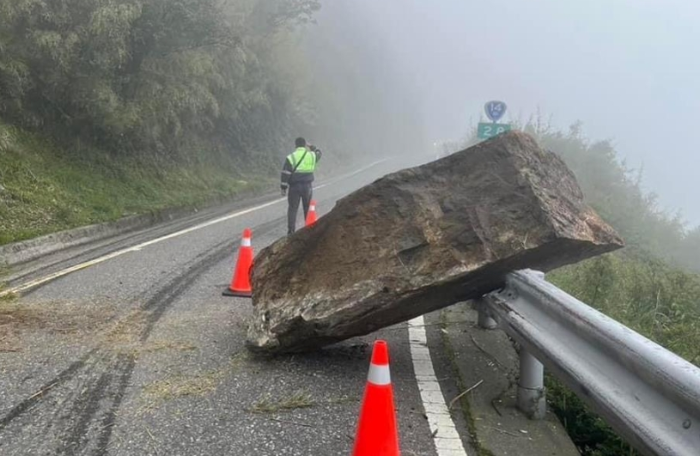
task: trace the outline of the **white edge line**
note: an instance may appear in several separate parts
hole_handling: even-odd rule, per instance
[[[83,263],[67,268],[44,277],[39,278],[15,287],[0,291],[0,297],[6,296],[12,294],[17,294],[72,273],[107,261],[131,252],[139,251],[145,247],[167,240],[238,217],[254,212],[279,203],[285,201],[284,197],[273,201],[240,211],[172,233],[168,235],[153,239],[134,246],[125,248]],[[316,190],[327,186],[331,184],[351,177],[388,160],[389,159],[382,159],[348,174],[339,177],[327,183],[315,187]]]
[[[427,344],[427,338],[424,326],[424,318],[420,316],[409,321],[409,340],[411,355],[417,382],[431,432],[435,436],[433,440],[438,456],[468,456],[443,396],[442,391],[434,371]]]

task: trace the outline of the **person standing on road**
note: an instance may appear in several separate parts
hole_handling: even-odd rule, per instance
[[[314,172],[317,164],[321,158],[322,152],[313,145],[307,145],[306,140],[300,137],[295,140],[296,150],[286,157],[281,174],[281,190],[282,196],[288,196],[288,234],[294,233],[296,229],[296,221],[300,200],[303,205],[304,218],[307,217],[309,208],[313,193]]]

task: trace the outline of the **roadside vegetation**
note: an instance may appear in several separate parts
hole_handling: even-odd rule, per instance
[[[623,253],[607,255],[556,271],[548,276],[549,280],[576,297],[695,364],[700,364],[700,276],[669,265],[663,261],[653,258],[634,258]],[[575,394],[555,379],[550,376],[547,381],[549,403],[555,413],[559,416],[573,440],[584,455],[600,456],[637,455],[601,418],[589,410]]]
[[[547,279],[570,294],[700,367],[700,226],[688,227],[680,213],[670,213],[659,205],[655,194],[645,192],[642,187],[643,172],[627,166],[610,141],[591,141],[584,135],[582,123],[576,123],[566,131],[558,130],[537,116],[515,127],[534,136],[541,146],[558,154],[575,174],[587,201],[625,240],[627,246],[620,251],[590,259],[549,273]],[[613,431],[604,420],[594,413],[565,385],[548,375],[546,379],[549,405],[558,416],[581,453],[586,456],[634,456],[639,454]],[[460,150],[478,142],[475,128],[465,140],[446,144],[447,151]]]
[[[623,236],[628,246],[621,251],[592,259],[549,273],[548,280],[585,302],[693,363],[700,365],[700,246],[700,227],[687,228],[680,214],[671,214],[660,208],[654,195],[645,193],[641,187],[641,173],[628,168],[620,159],[613,145],[607,141],[591,142],[584,137],[580,123],[572,126],[568,132],[561,132],[539,122],[531,122],[522,129],[537,136],[543,146],[559,154],[574,172],[590,205]],[[569,389],[551,377],[547,381],[550,405],[560,418],[583,455],[591,456],[637,455],[600,417],[588,409]]]
[[[135,157],[119,158],[99,150],[67,152],[36,134],[23,131],[13,131],[5,147],[0,146],[0,215],[0,244],[24,240],[45,234],[75,227],[113,220],[126,216],[173,207],[190,206],[223,200],[244,192],[255,192],[272,183],[272,176],[258,175],[252,178],[242,173],[216,167],[213,163],[181,165],[176,163],[160,166],[152,166]],[[0,133],[7,131],[7,127],[0,126]]]
[[[26,239],[46,233],[168,207],[190,205],[259,188],[276,178],[283,154],[298,131],[313,132],[323,117],[312,116],[317,100],[309,82],[312,72],[306,67],[299,31],[321,5],[313,0],[86,0],[0,0],[0,131],[0,244]]]

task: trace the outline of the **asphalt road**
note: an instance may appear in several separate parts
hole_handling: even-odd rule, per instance
[[[249,300],[221,296],[231,277],[242,229],[253,229],[253,246],[257,251],[286,234],[285,201],[262,199],[215,211],[208,211],[191,218],[55,255],[14,276],[10,286],[17,286],[113,252],[124,253],[39,285],[12,303],[0,323],[0,455],[347,455],[351,452],[361,398],[365,386],[371,341],[381,337],[389,342],[402,455],[437,455],[414,373],[406,325],[398,325],[366,337],[353,339],[312,354],[266,359],[250,355],[244,346],[245,321],[252,307]],[[359,174],[332,182],[314,191],[320,215],[330,210],[336,200],[397,167],[396,161],[375,165]],[[138,248],[133,246],[221,217],[226,213],[239,215]],[[268,206],[245,212],[264,203]]]

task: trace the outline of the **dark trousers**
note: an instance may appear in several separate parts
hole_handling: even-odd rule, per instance
[[[288,234],[294,233],[296,229],[296,220],[300,201],[303,203],[304,220],[306,220],[313,192],[313,186],[311,182],[303,182],[301,183],[295,183],[290,185],[288,191]]]

